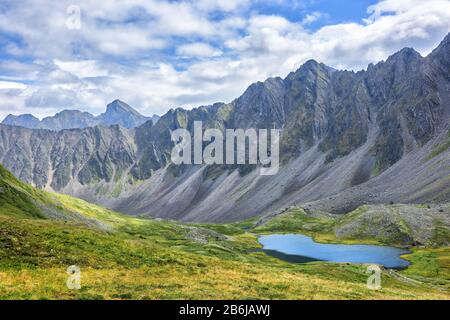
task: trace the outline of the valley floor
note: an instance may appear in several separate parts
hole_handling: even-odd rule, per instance
[[[366,286],[367,274],[364,265],[324,263],[293,264],[270,257],[261,252],[250,253],[251,249],[259,248],[256,233],[281,232],[278,217],[266,225],[253,229],[254,221],[225,225],[184,225],[168,221],[143,220],[122,216],[95,206],[85,211],[88,217],[97,219],[110,226],[110,231],[90,227],[78,222],[29,219],[0,215],[0,299],[7,299],[450,299],[449,289],[450,277],[450,251],[448,247],[433,249],[429,248],[417,249],[406,258],[412,261],[412,266],[404,271],[382,271],[382,290],[369,290]],[[65,270],[71,265],[78,265],[81,270],[81,290],[69,290],[66,285],[68,275]],[[82,201],[61,197],[62,203],[67,207],[78,210],[88,205]]]
[[[407,208],[403,206],[363,207],[339,217],[321,213],[311,213],[299,208],[293,208],[282,214],[273,217],[230,224],[206,225],[184,224],[172,221],[141,219],[123,215],[69,196],[45,192],[23,183],[0,166],[0,299],[450,299],[450,263],[448,206],[436,208],[421,207]],[[395,245],[416,244],[411,254],[405,257],[413,263],[408,269],[401,271],[383,270],[381,290],[369,290],[366,285],[368,276],[365,265],[318,262],[303,264],[288,263],[259,252],[258,235],[268,233],[301,233],[311,235],[316,241],[353,243],[358,242]],[[81,290],[68,289],[67,268],[76,265],[81,271]],[[418,226],[414,226],[415,215],[422,217]]]

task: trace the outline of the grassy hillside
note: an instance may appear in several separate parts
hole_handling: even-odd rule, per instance
[[[268,256],[261,252],[252,252],[258,245],[256,233],[269,232],[270,225],[279,224],[279,216],[267,225],[253,229],[254,221],[224,225],[186,225],[168,221],[144,220],[125,216],[72,197],[44,192],[21,183],[1,167],[0,192],[0,298],[5,299],[322,299],[326,298],[339,299],[450,299],[441,275],[443,267],[449,267],[442,258],[449,251],[419,251],[412,255],[414,266],[403,273],[409,278],[420,278],[420,282],[411,282],[400,277],[398,273],[384,271],[381,290],[373,291],[366,288],[366,268],[359,265],[326,263],[292,264]],[[66,287],[67,269],[71,264],[81,267],[81,290],[70,290]],[[290,232],[304,230],[295,217],[291,222],[300,227]]]
[[[20,182],[8,171],[4,167],[0,165],[0,211],[2,214],[19,217],[30,217],[43,218],[42,213],[37,204],[39,203],[43,206],[47,199],[40,191]]]

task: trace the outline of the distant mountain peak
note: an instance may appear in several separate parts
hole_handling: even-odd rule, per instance
[[[412,48],[405,47],[396,53],[390,56],[387,60],[387,62],[392,61],[396,61],[400,60],[409,62],[422,59],[422,57],[419,52]]]
[[[17,116],[15,115],[10,114],[5,118],[18,118],[20,117],[26,119],[40,120],[38,118],[31,114],[22,114]]]
[[[40,120],[31,114],[14,115],[10,114],[2,121],[2,124],[17,126],[21,126],[33,129],[39,127],[40,121]]]
[[[313,59],[309,59],[311,60],[308,60],[298,68],[296,72],[293,73],[299,73],[313,71],[317,70],[321,68],[321,66],[325,66],[324,64],[320,63]]]
[[[108,104],[105,112],[98,117],[103,124],[118,124],[124,126],[122,127],[131,128],[136,127],[142,124],[151,119],[142,115],[136,110],[124,102],[118,99]]]
[[[303,65],[305,67],[316,67],[320,65],[320,63],[313,59],[310,59],[306,61]]]
[[[126,103],[118,99],[116,99],[107,105],[106,113],[111,112],[129,112],[131,113],[140,115],[139,112]]]
[[[59,112],[54,115],[43,118],[42,121],[30,114],[25,114],[17,116],[9,115],[3,120],[2,124],[24,127],[34,129],[43,129],[58,130],[91,127],[98,125],[120,125],[127,128],[134,128],[150,120],[155,123],[159,120],[159,116],[146,117],[142,115],[136,110],[123,101],[116,99],[107,105],[106,111],[97,117],[88,112],[77,110],[70,110],[66,109]]]
[[[292,76],[301,74],[312,73],[314,74],[318,72],[318,71],[322,71],[327,73],[331,73],[336,70],[335,69],[324,64],[325,63],[320,63],[313,59],[309,59],[298,68],[295,72],[291,72],[287,77],[288,78],[292,77]]]

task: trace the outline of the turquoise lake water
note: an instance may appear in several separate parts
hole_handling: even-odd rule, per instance
[[[263,250],[268,254],[287,261],[300,263],[304,262],[317,261],[341,262],[372,264],[382,265],[388,268],[406,268],[410,263],[399,256],[410,252],[408,250],[387,246],[365,245],[327,244],[314,242],[312,238],[304,235],[296,234],[275,234],[273,235],[267,235],[259,237],[259,241],[263,246]]]

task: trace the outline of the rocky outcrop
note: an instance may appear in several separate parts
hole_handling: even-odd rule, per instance
[[[448,232],[450,225],[449,204],[442,204],[440,205],[425,206],[401,205],[370,205],[359,209],[342,219],[333,230],[337,238],[342,239],[377,239],[386,243],[393,243],[408,246],[449,246]]]

